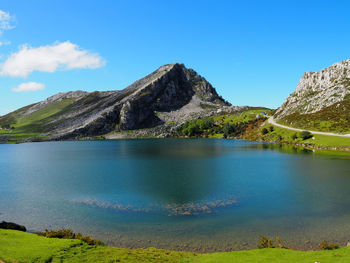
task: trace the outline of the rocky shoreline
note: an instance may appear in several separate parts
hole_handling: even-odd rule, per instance
[[[151,128],[151,129],[117,133],[111,134],[104,136],[83,138],[78,140],[76,139],[68,139],[64,140],[54,139],[29,138],[17,140],[13,139],[9,139],[7,140],[1,137],[0,138],[0,144],[16,144],[27,143],[42,142],[65,141],[79,141],[114,140],[141,139],[158,139],[173,138],[190,139],[187,137],[174,136],[174,132],[168,132],[167,128],[159,128]],[[255,140],[239,137],[235,138],[208,138],[211,139],[215,139],[236,140],[234,139],[244,140],[252,142],[270,143],[275,144],[288,145],[300,147],[312,150],[319,150],[324,151],[346,153],[350,153],[350,147],[331,147],[321,146],[305,143],[278,142],[274,141],[259,140]]]

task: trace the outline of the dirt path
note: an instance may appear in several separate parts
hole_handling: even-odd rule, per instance
[[[286,129],[296,131],[302,132],[303,131],[308,131],[313,134],[323,135],[332,136],[343,137],[350,138],[350,134],[339,134],[327,132],[321,132],[308,130],[295,128],[290,127],[276,123],[273,117],[271,117],[268,119],[268,123],[273,125],[276,126]]]

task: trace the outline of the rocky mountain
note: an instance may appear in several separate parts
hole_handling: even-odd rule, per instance
[[[39,133],[53,139],[67,139],[103,135],[113,132],[146,128],[163,127],[171,128],[187,120],[210,115],[218,111],[239,111],[240,107],[233,107],[219,96],[211,84],[193,70],[186,68],[183,64],[175,63],[162,66],[157,70],[122,90],[117,91],[97,92],[88,93],[83,91],[79,91],[57,94],[41,102],[27,106],[4,116],[0,117],[0,126],[12,127],[15,133]]]
[[[276,112],[274,116],[278,121],[292,114],[309,114],[317,112],[325,108],[336,104],[350,98],[350,59],[337,63],[336,63],[327,68],[317,72],[308,72],[303,75],[295,90],[286,100],[283,104]]]

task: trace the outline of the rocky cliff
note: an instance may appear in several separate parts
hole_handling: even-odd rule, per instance
[[[294,92],[290,95],[279,109],[275,113],[274,117],[279,120],[291,114],[296,113],[304,114],[317,112],[329,106],[342,101],[350,96],[350,59],[337,63],[336,63],[327,68],[317,72],[308,72],[303,75]]]
[[[144,128],[150,128],[181,123],[187,120],[210,114],[220,109],[233,110],[240,110],[233,107],[219,96],[211,84],[193,70],[186,68],[183,64],[175,63],[162,66],[157,70],[120,91],[96,92],[91,93],[80,91],[57,94],[43,101],[23,108],[0,118],[0,125],[10,125],[18,131],[29,132],[38,132],[45,134],[53,139],[67,139],[103,135],[115,131],[132,130]]]

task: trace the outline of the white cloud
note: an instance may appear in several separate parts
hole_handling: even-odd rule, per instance
[[[16,26],[11,25],[13,18],[10,14],[1,10],[0,11],[0,36],[5,30],[9,30],[14,28]]]
[[[26,77],[34,71],[48,72],[52,73],[58,70],[66,70],[82,68],[86,68],[93,69],[101,67],[105,64],[104,59],[97,54],[91,53],[78,47],[76,44],[75,44],[68,41],[60,43],[55,43],[54,45],[42,46],[37,48],[33,48],[25,45],[16,53],[11,54],[9,58],[2,64],[0,73],[2,76],[21,77]]]
[[[9,41],[4,41],[6,42],[0,41],[0,46],[5,45],[9,45],[12,43]]]
[[[26,82],[21,84],[16,88],[11,89],[16,92],[28,92],[42,90],[45,88],[45,85],[41,83],[33,82]]]

